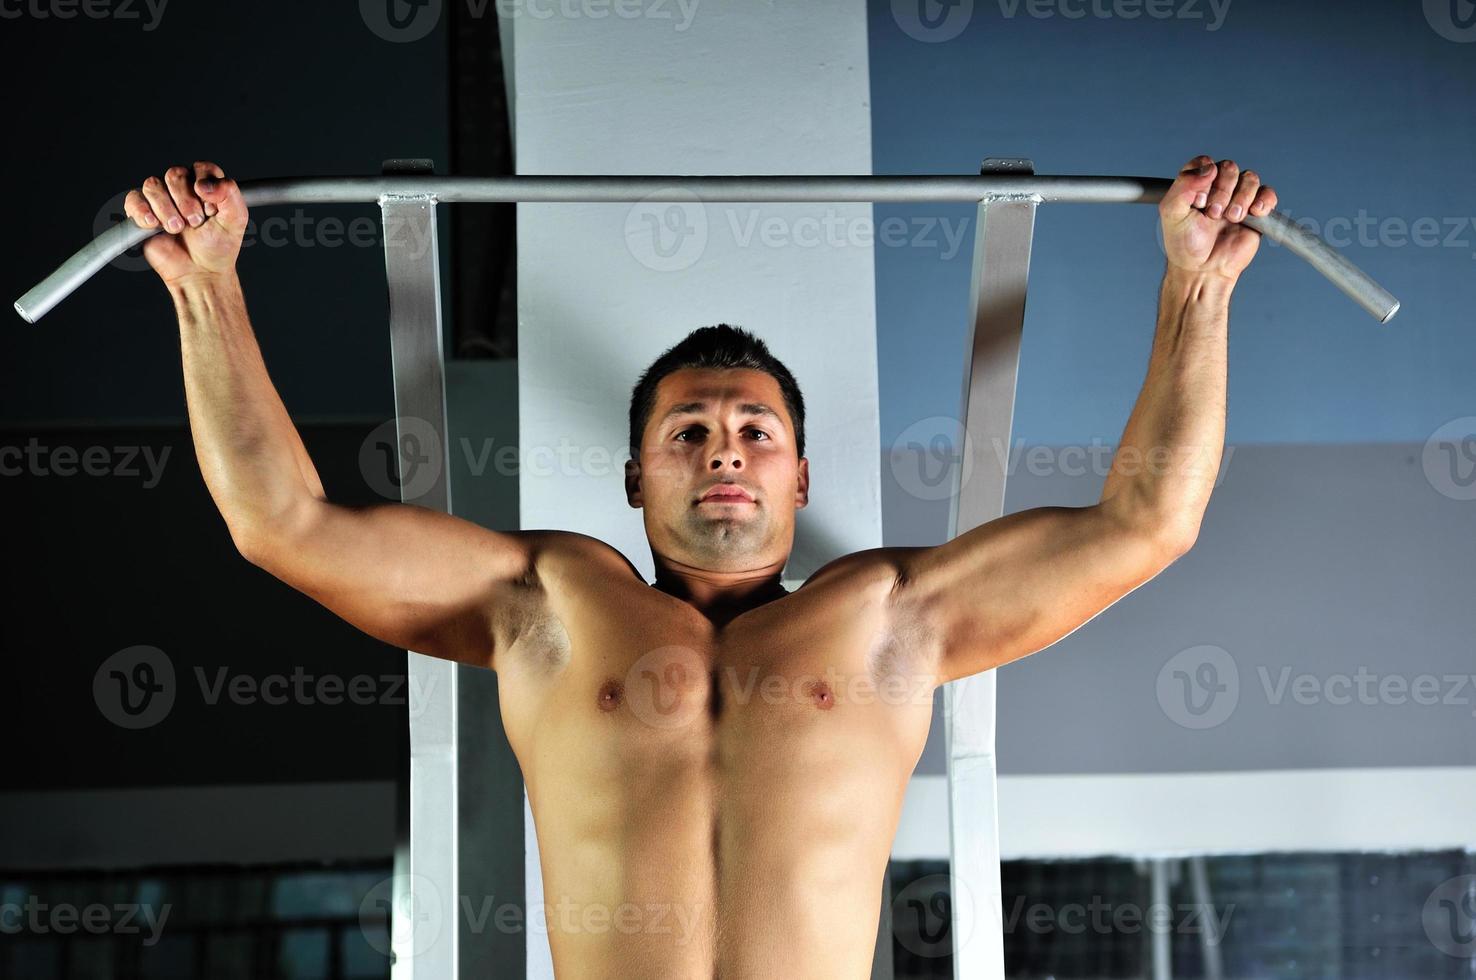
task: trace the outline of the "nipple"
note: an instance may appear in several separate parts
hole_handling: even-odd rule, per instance
[[[597,701],[599,709],[604,712],[614,711],[623,702],[624,696],[623,685],[617,680],[612,678],[606,681],[599,690]]]
[[[835,697],[828,683],[822,680],[818,680],[806,684],[806,693],[815,705],[822,710],[831,710],[835,705]]]

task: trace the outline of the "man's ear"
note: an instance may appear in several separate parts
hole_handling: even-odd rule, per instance
[[[640,509],[643,505],[640,480],[641,470],[639,461],[633,458],[625,461],[625,486],[629,507]]]
[[[799,462],[796,503],[796,509],[802,509],[808,504],[808,488],[809,484],[808,457],[802,457]]]

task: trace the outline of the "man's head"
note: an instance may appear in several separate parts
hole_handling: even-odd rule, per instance
[[[643,509],[647,535],[654,551],[678,562],[713,571],[743,571],[785,561],[792,547],[795,511],[808,502],[808,460],[804,458],[804,403],[792,374],[757,337],[740,328],[721,324],[696,330],[660,356],[640,378],[633,392],[629,412],[631,461],[625,470],[629,504]],[[746,492],[747,499],[720,502],[702,498],[720,483]]]

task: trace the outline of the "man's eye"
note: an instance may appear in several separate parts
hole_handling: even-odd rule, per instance
[[[674,438],[680,440],[685,436],[693,432],[705,431],[705,427],[695,426],[678,432]],[[744,430],[763,436],[763,441],[770,441],[772,437],[768,433],[763,430],[754,428]]]

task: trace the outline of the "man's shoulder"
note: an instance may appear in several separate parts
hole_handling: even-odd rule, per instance
[[[821,580],[836,582],[840,581],[894,583],[900,573],[904,556],[919,549],[906,547],[880,547],[850,553],[840,556],[825,564],[806,579],[801,589]]]
[[[643,582],[638,569],[615,547],[600,539],[584,533],[557,529],[542,529],[520,532],[529,542],[534,574],[567,566],[571,561],[584,566],[591,562],[614,569],[624,569]]]

